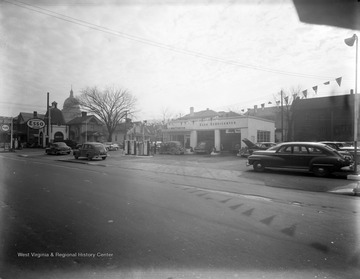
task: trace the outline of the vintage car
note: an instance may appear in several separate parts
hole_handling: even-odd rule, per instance
[[[334,172],[339,171],[343,168],[351,165],[351,162],[338,152],[332,148],[322,143],[304,142],[288,142],[286,143],[279,144],[266,150],[258,151],[254,151],[252,155],[249,156],[247,164],[248,166],[252,165],[254,170],[258,172],[261,172],[268,168],[293,169],[309,171],[320,177],[327,176]]]
[[[104,145],[98,142],[87,142],[83,144],[82,145],[82,146],[77,149],[76,148],[73,152],[75,159],[78,159],[82,157],[86,158],[88,160],[96,159],[100,159],[105,160],[107,157],[107,151]]]
[[[65,144],[68,145],[71,149],[75,149],[78,143],[72,140],[64,140],[63,142],[67,143]]]
[[[242,141],[246,144],[246,147],[241,148],[239,151],[238,155],[243,156],[241,157],[246,157],[250,155],[256,150],[265,150],[276,145],[276,143],[272,142],[259,142],[255,144],[246,138],[245,137]]]
[[[159,153],[162,154],[166,154],[179,155],[184,154],[185,151],[180,141],[170,141],[169,142],[165,142],[160,145]]]
[[[110,142],[106,142],[104,143],[103,143],[105,147],[108,151],[116,151],[120,149],[120,146],[118,144]]]
[[[45,153],[49,155],[51,154],[56,155],[65,154],[69,154],[71,153],[71,149],[66,143],[62,142],[57,142],[53,143],[50,143],[48,147],[45,149]]]
[[[194,148],[194,152],[198,154],[209,154],[213,151],[213,147],[214,147],[213,143],[205,141],[202,141]]]

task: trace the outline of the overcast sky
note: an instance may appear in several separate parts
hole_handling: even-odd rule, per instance
[[[160,118],[164,109],[172,111],[174,115],[187,114],[191,106],[197,111],[206,109],[239,111],[273,101],[281,88],[288,92],[292,88],[308,89],[308,97],[346,94],[355,84],[355,48],[344,45],[344,39],[356,33],[351,30],[327,26],[309,25],[299,21],[294,5],[291,0],[253,1],[216,0],[168,1],[161,0],[131,1],[100,1],[82,0],[66,1],[24,0],[20,2],[3,0],[0,4],[0,70],[0,116],[15,116],[20,112],[31,112],[35,110],[42,114],[46,109],[46,92],[50,92],[50,102],[56,101],[60,110],[72,87],[75,95],[79,95],[81,90],[89,86],[105,87],[110,85],[127,90],[138,99],[136,120],[145,120]],[[342,76],[341,87],[334,81]],[[319,86],[316,95],[312,86]],[[329,80],[331,85],[324,85]]]

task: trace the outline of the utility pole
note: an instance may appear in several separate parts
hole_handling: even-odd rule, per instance
[[[281,140],[283,143],[284,139],[284,117],[283,102],[283,92],[281,89]]]
[[[47,92],[47,104],[48,118],[47,133],[48,139],[48,143],[50,143],[51,135],[51,111],[49,103],[49,92]]]

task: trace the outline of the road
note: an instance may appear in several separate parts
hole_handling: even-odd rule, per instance
[[[227,162],[212,165],[206,158],[189,160],[166,157],[157,162],[145,159],[124,159],[115,156],[110,160],[81,164],[55,160],[42,156],[24,157],[0,155],[0,165],[4,175],[1,181],[1,278],[271,278],[355,278],[359,273],[360,262],[359,231],[359,197],[329,194],[325,190],[350,183],[342,179],[321,179],[306,175],[272,173],[256,174],[250,171],[235,169],[228,173],[221,169]],[[298,190],[301,183],[306,188],[316,184],[312,191]]]

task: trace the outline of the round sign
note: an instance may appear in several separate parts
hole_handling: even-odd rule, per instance
[[[1,126],[1,129],[6,132],[7,130],[8,132],[10,128],[9,125],[4,124],[4,125]]]
[[[33,129],[40,129],[45,127],[45,122],[41,119],[34,119],[36,118],[28,120],[27,124],[28,126],[29,127]]]

